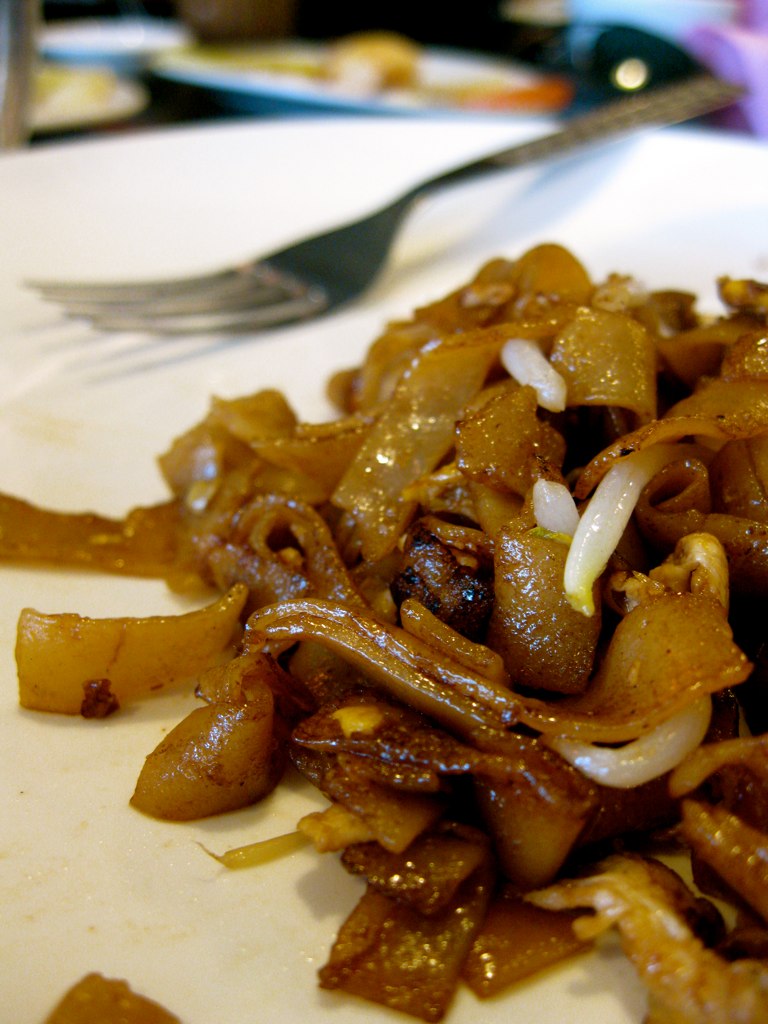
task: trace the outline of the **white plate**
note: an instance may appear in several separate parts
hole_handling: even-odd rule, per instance
[[[138,16],[107,18],[85,18],[55,21],[43,25],[38,35],[38,47],[43,55],[50,58],[74,63],[105,64],[123,71],[140,69],[152,58],[164,51],[189,43],[191,37],[185,27],[176,21]]]
[[[248,339],[151,339],[136,335],[106,337],[63,318],[20,285],[30,275],[115,276],[193,270],[233,260],[360,211],[420,176],[539,130],[541,124],[353,119],[219,125],[47,147],[0,156],[0,322],[0,488],[48,506],[115,513],[165,497],[154,456],[205,412],[209,395],[234,396],[269,386],[282,387],[302,417],[310,421],[330,414],[321,383],[334,369],[354,364],[384,323],[462,283],[490,256],[515,256],[536,242],[555,239],[573,248],[597,278],[612,270],[635,273],[649,284],[696,289],[713,309],[717,274],[768,275],[768,147],[746,139],[682,129],[651,133],[554,167],[502,176],[492,185],[468,186],[424,207],[406,229],[391,266],[367,298],[341,314]],[[23,712],[17,706],[13,648],[18,612],[25,606],[95,615],[148,614],[187,607],[156,583],[4,567],[0,571],[0,721],[2,836],[0,843],[0,983],[3,1022],[41,1021],[61,993],[88,970],[123,978],[191,1024],[293,1024],[298,1019],[320,1024],[397,1024],[401,1016],[316,987],[316,973],[361,887],[334,859],[301,852],[259,870],[228,873],[202,852],[199,842],[217,851],[289,830],[317,798],[293,785],[257,807],[205,822],[164,825],[132,811],[127,802],[144,757],[189,706],[188,698],[165,696],[96,723]],[[463,990],[446,1020],[452,1024],[497,1024],[534,1019],[539,1024],[641,1024],[646,1002],[630,968],[612,946],[483,1006]]]
[[[78,130],[125,120],[143,111],[150,100],[147,89],[137,81],[116,75],[110,68],[96,67],[72,67],[45,61],[38,67],[32,119],[32,130],[36,134]]]
[[[286,112],[328,111],[363,114],[433,114],[438,111],[476,115],[520,113],[514,106],[516,95],[524,113],[528,104],[535,113],[543,106],[550,111],[567,105],[569,94],[561,88],[551,94],[542,92],[536,99],[528,90],[538,90],[549,77],[518,63],[459,50],[424,48],[419,63],[419,87],[386,90],[372,95],[353,91],[351,86],[324,81],[316,76],[330,52],[327,45],[297,41],[230,48],[220,47],[192,47],[161,55],[152,65],[152,70],[160,76],[212,91],[222,104],[238,110],[256,112]],[[469,100],[436,95],[438,90],[454,90],[468,86],[497,90],[500,98],[508,91],[507,106],[471,105]]]

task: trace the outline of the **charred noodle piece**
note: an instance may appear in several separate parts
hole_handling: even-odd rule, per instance
[[[697,938],[686,920],[685,905],[680,893],[683,883],[655,865],[637,858],[610,857],[597,867],[597,873],[581,878],[562,881],[527,897],[534,905],[552,910],[592,908],[596,914],[578,920],[574,926],[581,938],[593,937],[614,926],[618,929],[623,949],[649,991],[649,1024],[762,1024],[768,1017],[768,968],[758,961],[744,960],[733,963],[726,962]]]
[[[78,981],[65,995],[46,1019],[44,1024],[106,1024],[118,1021],[122,1024],[181,1024],[180,1020],[157,1003],[133,991],[125,981],[106,978],[97,973],[90,973]]]
[[[463,967],[462,978],[479,998],[493,997],[523,979],[531,976],[553,964],[588,949],[591,943],[578,938],[573,928],[576,913],[545,910],[525,901],[520,895],[510,889],[493,898],[480,932],[476,937]]]
[[[452,447],[456,423],[465,405],[481,388],[505,338],[503,331],[492,329],[461,338],[461,343],[439,342],[425,346],[416,356],[400,379],[391,398],[377,419],[341,480],[333,496],[333,503],[353,515],[364,558],[375,562],[394,548],[415,508],[415,503],[402,498],[403,490],[435,468]]]
[[[343,796],[338,784],[333,789],[328,779],[343,780],[352,767],[352,756],[359,766],[360,781],[381,779],[389,788],[427,793],[440,791],[440,782],[461,775],[472,775],[476,802],[493,842],[504,874],[522,888],[530,888],[552,880],[597,810],[595,790],[582,775],[533,738],[510,733],[495,737],[490,751],[462,743],[407,709],[375,701],[357,702],[352,698],[340,707],[327,707],[300,723],[291,736],[297,747],[321,756],[337,755],[338,769],[316,782],[320,789],[369,821],[361,804],[350,803],[351,786]],[[418,769],[418,786],[412,773]]]
[[[429,1022],[441,1021],[448,1009],[458,983],[463,962],[484,918],[493,886],[492,872],[487,862],[464,882],[453,899],[442,912],[426,916],[401,903],[396,902],[369,887],[352,913],[341,927],[327,963],[319,972],[321,988],[340,989]]]
[[[180,519],[179,504],[173,501],[158,505],[133,509],[122,519],[107,518],[93,513],[70,513],[47,510],[8,495],[0,494],[0,561],[37,563],[144,577],[166,578],[173,573],[176,550],[176,534]]]
[[[634,609],[618,625],[602,665],[586,693],[551,703],[516,693],[444,657],[436,657],[435,650],[400,629],[334,602],[305,600],[263,608],[248,620],[245,643],[253,649],[282,650],[301,640],[314,640],[336,652],[401,702],[431,717],[450,730],[470,739],[482,728],[499,729],[522,723],[545,734],[571,736],[588,741],[621,742],[633,739],[705,695],[734,686],[749,676],[750,663],[734,642],[720,605],[692,594],[665,594]]]
[[[292,742],[305,750],[327,755],[349,755],[364,759],[371,776],[392,778],[392,786],[410,788],[417,779],[419,790],[437,792],[440,787],[440,776],[465,774],[484,762],[502,772],[507,762],[495,755],[485,755],[436,728],[425,719],[406,708],[371,699],[366,696],[351,695],[343,703],[326,705],[297,725],[292,734]]]
[[[247,598],[247,589],[237,584],[228,593],[204,608],[178,616],[166,615],[141,618],[88,618],[72,613],[51,615],[24,608],[19,619],[16,646],[20,704],[29,709],[70,714],[80,713],[84,698],[84,685],[94,680],[108,680],[110,692],[120,704],[148,696],[153,692],[195,677],[218,659],[238,636],[241,615]]]
[[[508,780],[524,771],[534,740],[511,734],[505,736],[504,752],[485,751],[458,740],[408,708],[366,698],[351,697],[339,706],[326,706],[297,725],[292,734],[292,742],[307,750],[322,754],[351,754],[368,762],[377,761],[394,769],[421,768],[425,778],[434,777],[436,790],[439,777],[472,774],[498,781]],[[391,785],[398,786],[398,780],[394,777]]]
[[[749,825],[739,817],[720,806],[712,806],[690,799],[682,803],[682,834],[696,855],[717,873],[755,912],[768,922],[768,834]]]
[[[492,573],[489,563],[469,565],[459,560],[451,548],[430,530],[428,520],[418,519],[412,525],[404,538],[402,559],[391,585],[391,593],[398,606],[410,599],[416,599],[453,630],[471,640],[479,639],[484,635],[494,598]]]

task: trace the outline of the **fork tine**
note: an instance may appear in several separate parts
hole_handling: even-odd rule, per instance
[[[153,316],[182,315],[208,311],[214,312],[228,308],[234,310],[280,302],[301,297],[307,291],[306,287],[290,287],[253,283],[245,278],[233,278],[205,282],[193,291],[158,291],[148,295],[130,295],[118,298],[108,297],[82,299],[77,295],[58,302],[70,316],[99,317],[137,313]]]
[[[160,280],[109,282],[92,281],[88,282],[68,281],[29,280],[25,282],[26,286],[36,290],[43,298],[66,305],[70,302],[99,303],[126,302],[139,302],[160,295],[177,294],[182,295],[201,288],[229,282],[235,276],[231,270],[194,277]]]
[[[95,328],[105,331],[126,331],[149,332],[161,335],[181,335],[230,333],[279,326],[315,316],[327,308],[327,297],[321,289],[309,288],[302,296],[284,298],[264,304],[253,304],[234,309],[229,304],[217,310],[207,308],[187,313],[148,314],[143,307],[109,310],[87,318]]]
[[[202,291],[213,292],[220,290],[262,287],[273,289],[288,289],[304,288],[303,284],[274,269],[261,259],[222,270],[202,274],[174,278],[131,281],[64,281],[28,280],[25,285],[39,292],[42,297],[65,306],[79,304],[143,303],[173,296],[197,295]]]

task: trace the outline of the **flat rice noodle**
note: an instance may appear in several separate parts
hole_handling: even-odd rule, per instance
[[[721,299],[726,306],[741,313],[749,314],[754,318],[764,323],[768,318],[768,284],[751,278],[732,278],[725,275],[717,279],[718,292]]]
[[[473,642],[444,622],[418,601],[412,598],[407,598],[400,607],[401,625],[411,634],[434,647],[444,655],[448,655],[472,671],[505,685],[509,685],[509,677],[501,657],[495,650],[485,644]]]
[[[581,937],[597,936],[614,926],[618,929],[622,948],[648,990],[649,1005],[648,1021],[662,1024],[760,1024],[768,1013],[768,970],[761,962],[744,960],[729,963],[703,942],[693,929],[701,920],[694,895],[676,874],[660,863],[631,856],[612,856],[596,866],[596,874],[561,881],[528,897],[535,905],[551,909],[591,908],[595,914],[585,915],[574,924]]]
[[[261,439],[273,437],[290,436],[296,425],[296,417],[284,394],[276,389],[263,389],[257,392],[229,399],[212,396],[206,420],[209,424],[221,427],[234,437],[250,445]]]
[[[517,525],[514,521],[498,534],[495,545],[495,601],[489,627],[488,644],[502,656],[510,677],[523,686],[568,694],[579,693],[585,689],[593,668],[601,626],[600,601],[595,602],[596,614],[587,617],[572,607],[563,588],[563,577],[568,547],[559,541]]]
[[[669,793],[669,772],[630,788],[609,787],[594,782],[597,808],[586,829],[580,836],[577,844],[579,849],[601,844],[607,840],[640,834],[646,836],[660,829],[672,826],[679,820],[679,804]]]
[[[433,826],[444,813],[445,803],[442,795],[397,790],[374,779],[356,764],[356,759],[349,758],[332,765],[323,775],[319,782],[319,789],[333,802],[339,804],[362,821],[368,829],[370,834],[384,849],[400,854],[409,847],[417,837]]]
[[[518,721],[522,703],[507,687],[437,653],[436,649],[397,627],[381,621],[363,611],[330,601],[306,599],[286,602],[263,608],[251,616],[246,627],[245,643],[248,648],[279,652],[301,641],[311,640],[329,648],[357,668],[365,678],[415,710],[428,715],[460,736],[473,736],[477,729],[503,727]]]
[[[498,353],[502,337],[492,330],[472,339],[464,338],[461,345],[439,344],[428,346],[417,355],[399,381],[394,393],[365,439],[334,493],[333,503],[353,515],[364,558],[375,562],[394,548],[416,505],[402,497],[403,490],[433,470],[448,452],[454,441],[455,425],[467,403],[481,387]]]
[[[763,434],[744,440],[727,442],[716,455],[709,466],[709,473],[714,511],[728,514],[768,524],[768,434]]]
[[[730,381],[714,380],[692,395],[673,406],[662,419],[652,421],[621,437],[598,454],[582,471],[574,488],[574,496],[578,499],[585,499],[612,465],[619,459],[658,443],[673,443],[691,437],[718,442],[718,446],[729,440],[751,438],[768,432],[768,381]]]
[[[125,980],[108,978],[94,972],[86,975],[68,990],[46,1018],[44,1024],[105,1024],[118,1021],[122,1024],[181,1024],[180,1019],[152,1000],[134,991]]]
[[[514,261],[498,258],[486,263],[471,281],[438,301],[417,309],[415,316],[417,322],[427,323],[445,333],[464,331],[496,323],[525,320],[542,324],[549,320],[548,337],[553,337],[560,325],[572,316],[578,306],[588,302],[592,291],[592,283],[584,266],[567,248],[554,243],[545,243],[531,248]]]
[[[571,303],[578,305],[588,302],[592,292],[592,283],[588,273],[581,261],[567,248],[555,243],[543,243],[530,248],[518,258],[514,266],[514,275],[519,299],[529,297],[534,302],[546,302],[556,305],[560,303]]]
[[[690,705],[702,696],[730,688],[747,678],[751,670],[750,662],[733,641],[731,630],[721,606],[713,600],[688,593],[662,593],[639,604],[619,622],[596,674],[586,692],[577,698],[566,697],[554,707],[549,722],[542,718],[538,726],[543,733],[570,736],[598,742],[621,742],[636,738]]]
[[[329,500],[349,464],[361,446],[371,423],[363,417],[355,416],[346,419],[315,425],[299,425],[292,436],[255,440],[251,446],[256,454],[267,463],[291,472],[299,479],[306,479],[307,484],[302,496],[313,504],[320,504]]]
[[[591,782],[535,738],[519,737],[519,771],[507,780],[476,776],[474,788],[475,801],[494,844],[495,853],[504,876],[520,891],[526,891],[552,881],[564,864],[597,810],[596,790]]]
[[[682,803],[682,835],[696,855],[703,861],[764,920],[768,922],[768,834],[754,828],[721,806],[714,806],[688,799]]]
[[[251,445],[256,440],[292,436],[297,423],[296,417],[283,394],[275,389],[266,389],[255,393],[234,399],[212,398],[208,412],[203,420],[175,439],[167,451],[159,456],[158,464],[166,481],[177,496],[187,496],[195,485],[210,484],[219,479],[232,468],[254,460],[254,455]]]
[[[374,413],[390,400],[400,378],[423,346],[440,338],[444,334],[430,325],[409,321],[400,321],[389,324],[384,333],[374,340],[365,354],[363,362],[355,374],[352,382],[349,400],[353,410],[362,413]]]
[[[704,744],[680,763],[670,776],[669,784],[670,792],[676,799],[695,791],[709,776],[730,766],[745,767],[755,772],[764,782],[768,783],[768,733],[759,736],[734,738]]]
[[[512,520],[518,517],[524,507],[523,499],[516,495],[505,494],[485,485],[470,482],[469,490],[472,498],[473,512],[472,517],[480,526],[485,533],[492,539]]]
[[[520,722],[543,733],[599,742],[621,742],[634,739],[704,695],[731,687],[746,679],[752,666],[734,642],[721,605],[697,595],[668,593],[638,606],[619,623],[598,674],[584,695],[549,702],[518,694],[443,657],[405,632],[355,610],[331,602],[303,600],[262,609],[248,620],[245,642],[256,649],[284,649],[299,641],[313,639],[339,654],[397,699],[431,717],[459,735],[471,738],[484,729],[503,729]]]
[[[768,330],[764,327],[757,329],[750,330],[740,336],[726,351],[720,367],[720,377],[725,380],[757,379],[762,380],[768,380]]]
[[[300,597],[315,595],[344,602],[354,606],[361,606],[363,601],[339,554],[329,527],[317,511],[306,503],[279,495],[256,495],[234,518],[233,529],[208,552],[207,560],[214,582],[222,589],[243,581],[250,590],[249,608]]]
[[[0,561],[44,564],[142,577],[165,578],[173,574],[177,546],[176,535],[180,520],[180,510],[177,501],[171,501],[153,506],[133,508],[123,519],[109,518],[88,512],[74,513],[48,510],[9,495],[0,494]]]
[[[175,684],[192,679],[217,662],[238,636],[241,616],[247,597],[247,588],[237,584],[228,593],[204,608],[184,614],[131,618],[126,617],[94,619],[72,613],[44,614],[32,609],[23,609],[19,620],[16,645],[20,705],[29,709],[69,714],[80,714],[89,682],[106,680],[111,694],[120,705],[152,694]]]
[[[494,897],[482,926],[464,963],[462,979],[480,999],[495,996],[522,980],[530,977],[554,964],[590,948],[591,943],[578,937],[572,928],[577,912],[547,910],[531,905],[510,888]]]
[[[703,324],[669,335],[659,334],[655,340],[663,362],[691,391],[702,377],[716,376],[729,349],[748,328],[749,322],[741,319],[724,318],[709,324]]]
[[[708,475],[706,467],[696,460],[686,460],[666,466],[644,489],[635,508],[635,520],[644,538],[659,551],[670,552],[682,538],[693,533],[709,533],[721,543],[727,557],[730,586],[733,592],[763,597],[768,595],[768,523],[733,515],[710,511],[710,495],[706,486]]]
[[[525,496],[536,479],[541,475],[540,464],[544,462],[561,468],[565,455],[564,439],[552,426],[537,417],[537,394],[532,387],[514,385],[497,391],[480,407],[457,424],[456,461],[461,472],[470,479],[500,491]]]
[[[241,703],[248,700],[252,690],[259,691],[265,684],[273,694],[277,711],[285,721],[295,723],[316,710],[317,705],[313,696],[294,675],[290,674],[272,658],[262,653],[251,652],[240,654],[223,664],[213,666],[200,675],[196,688],[196,696],[209,703]]]
[[[692,417],[705,416],[718,421],[729,436],[745,437],[754,436],[768,430],[768,380],[751,378],[737,379],[708,378],[690,395],[669,408],[665,418]]]
[[[392,853],[373,842],[348,846],[341,857],[342,864],[350,873],[363,876],[369,885],[390,898],[406,904],[421,914],[430,915],[443,911],[455,897],[459,886],[488,859],[488,841],[484,834],[465,826],[450,826],[447,822],[444,827],[420,836],[402,853]]]
[[[435,727],[433,723],[407,708],[374,699],[368,694],[350,694],[339,706],[326,706],[297,725],[292,734],[292,742],[304,749],[321,754],[351,754],[372,764],[376,762],[392,767],[392,785],[400,785],[400,779],[395,772],[404,773],[409,768],[420,768],[424,781],[431,777],[430,790],[438,791],[440,776],[472,774],[502,780],[511,778],[521,771],[521,751],[518,745],[527,742],[510,733],[504,752],[482,751]]]
[[[493,878],[491,869],[486,865],[469,877],[459,888],[455,897],[443,911],[428,916],[420,914],[405,904],[396,902],[369,887],[352,913],[341,927],[327,963],[319,972],[320,986],[325,989],[339,989],[429,1022],[440,1021],[446,1014],[459,981],[463,962],[482,924],[492,892]]]
[[[145,760],[130,802],[137,809],[157,819],[181,821],[196,820],[248,806],[263,798],[274,789],[282,775],[286,762],[285,731],[276,715],[273,694],[265,682],[258,686],[251,683],[247,698],[239,701],[218,702],[194,709],[167,734]]]
[[[656,384],[657,358],[655,344],[649,332],[636,320],[625,313],[583,308],[555,339],[550,357],[551,364],[567,382],[567,407],[602,405],[627,409],[636,415],[639,422],[648,422],[656,416]]]

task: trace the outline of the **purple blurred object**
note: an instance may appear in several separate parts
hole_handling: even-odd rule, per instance
[[[768,138],[768,0],[743,0],[738,23],[701,25],[687,33],[684,43],[689,53],[716,75],[734,84],[743,86],[747,92],[743,98],[723,115],[728,126],[747,131],[760,137]]]

